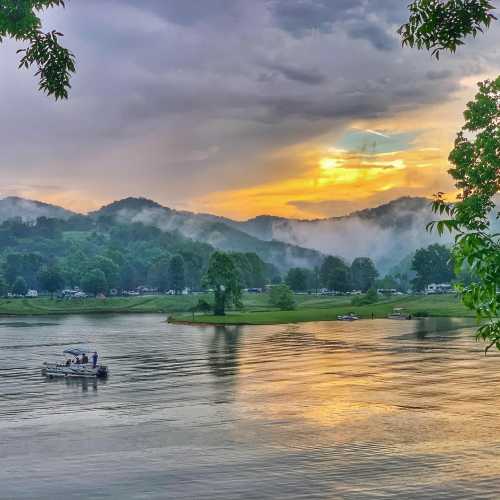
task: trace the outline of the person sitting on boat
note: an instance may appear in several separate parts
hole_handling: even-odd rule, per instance
[[[95,352],[94,353],[92,356],[92,360],[93,368],[95,369],[97,365],[98,358],[98,354],[99,353]]]
[[[89,361],[88,356],[84,353],[82,356],[82,364],[87,364]]]
[[[67,359],[67,360],[65,364],[66,366],[70,366],[71,364],[71,359]]]
[[[80,358],[77,356],[75,360],[76,365],[77,364],[81,364]]]

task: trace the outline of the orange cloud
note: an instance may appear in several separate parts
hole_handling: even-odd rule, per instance
[[[289,161],[291,165],[298,163],[308,166],[287,179],[258,185],[253,187],[212,193],[198,201],[204,210],[227,214],[237,218],[247,218],[256,214],[269,213],[290,217],[322,217],[330,215],[329,209],[323,210],[332,200],[345,203],[348,208],[358,208],[383,202],[404,194],[430,196],[438,190],[451,185],[447,170],[446,154],[435,148],[425,148],[376,154],[361,154],[332,149],[325,151],[318,149],[299,151],[295,148],[288,153],[292,156]]]

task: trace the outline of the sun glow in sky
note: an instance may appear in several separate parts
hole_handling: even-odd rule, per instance
[[[400,0],[335,2],[291,0],[206,0],[191,0],[154,2],[91,0],[71,3],[64,9],[49,9],[45,16],[46,28],[64,31],[66,43],[77,56],[78,66],[69,101],[56,103],[40,94],[31,72],[17,70],[16,43],[2,42],[0,120],[0,196],[17,195],[54,203],[79,211],[89,210],[126,196],[145,196],[173,208],[214,213],[240,219],[266,214],[303,218],[328,217],[378,205],[401,196],[430,196],[438,191],[455,192],[447,159],[455,135],[463,123],[463,110],[476,91],[476,82],[498,75],[500,68],[500,21],[487,34],[468,41],[454,56],[443,54],[439,62],[424,52],[402,48],[395,29],[408,18],[407,3]]]

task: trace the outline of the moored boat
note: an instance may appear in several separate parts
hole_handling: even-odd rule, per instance
[[[355,321],[360,319],[360,317],[353,314],[354,313],[350,313],[347,315],[339,315],[337,316],[337,320],[342,321]]]
[[[411,319],[411,314],[410,314],[403,308],[394,308],[392,312],[388,315],[388,319],[399,320],[407,320]]]
[[[106,378],[109,372],[107,366],[100,364],[89,362],[87,355],[89,351],[78,348],[73,348],[62,351],[66,359],[62,362],[43,362],[42,374],[48,377],[69,377],[92,378]]]

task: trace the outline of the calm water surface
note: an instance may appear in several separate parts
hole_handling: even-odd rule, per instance
[[[499,413],[500,357],[494,354],[485,358],[472,336],[473,331],[463,320],[371,321],[231,328],[170,326],[158,315],[82,316],[22,320],[0,319],[0,499],[118,498],[131,499],[395,498],[500,498],[500,417]],[[40,363],[57,355],[67,346],[80,346],[96,345],[112,373],[108,381],[95,383],[70,380],[45,380],[40,374]]]

